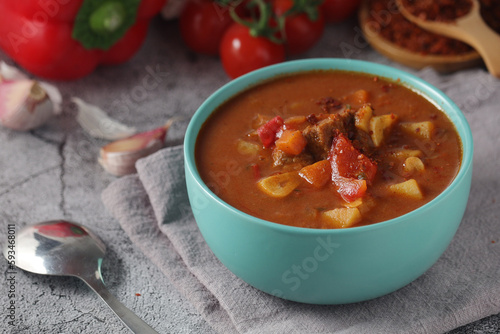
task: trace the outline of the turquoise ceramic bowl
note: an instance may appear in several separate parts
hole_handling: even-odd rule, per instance
[[[267,293],[298,302],[321,304],[339,304],[357,302],[372,299],[392,292],[415,280],[433,265],[449,245],[462,219],[470,191],[473,148],[471,132],[465,117],[458,108],[445,94],[419,78],[394,68],[372,63],[345,59],[309,59],[282,63],[253,72],[230,82],[218,90],[203,103],[193,117],[187,129],[184,148],[186,181],[190,202],[199,228],[208,245],[219,260],[232,272],[250,285]],[[462,165],[456,178],[446,190],[426,205],[403,216],[373,225],[346,229],[324,230],[290,227],[255,218],[232,207],[221,200],[204,184],[197,170],[194,153],[197,136],[201,126],[217,107],[236,94],[264,80],[283,74],[319,69],[337,69],[367,73],[400,81],[435,102],[446,113],[455,125],[463,144]]]

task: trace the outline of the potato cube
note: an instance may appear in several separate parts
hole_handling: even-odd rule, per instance
[[[405,161],[403,165],[403,169],[407,172],[412,173],[417,172],[421,172],[425,170],[425,168],[424,164],[420,158],[416,157],[408,157]]]
[[[400,183],[392,185],[389,186],[389,190],[393,193],[399,195],[414,199],[422,199],[423,195],[415,179],[410,179],[410,180]]]
[[[252,122],[252,127],[255,129],[259,128],[261,126],[266,123],[270,120],[270,117],[259,114],[257,114],[254,118]]]
[[[276,174],[265,178],[260,180],[257,184],[259,189],[263,192],[272,197],[278,198],[282,198],[288,195],[297,188],[301,181],[301,179],[297,172],[287,172],[289,173]]]
[[[410,157],[419,157],[422,155],[422,151],[418,150],[408,149],[396,149],[398,150],[391,151],[390,154],[393,157],[397,159],[404,160],[405,160]]]
[[[297,110],[304,109],[306,107],[304,102],[302,101],[295,101],[286,105],[285,108],[287,107],[291,110]]]
[[[357,207],[361,214],[361,215],[365,215],[367,213],[373,208],[375,207],[376,203],[375,199],[373,197],[369,196],[365,196],[362,198],[362,202],[361,205]]]
[[[347,202],[343,203],[344,206],[348,208],[357,208],[360,212],[362,215],[371,210],[375,205],[375,200],[370,196],[364,196],[364,197],[356,199],[355,201],[351,202]]]
[[[376,116],[372,117],[369,125],[371,133],[371,137],[375,147],[379,147],[382,143],[384,139],[384,135],[387,133],[397,120],[397,116],[393,114],[385,114],[387,115]]]
[[[355,125],[357,129],[364,131],[368,133],[370,130],[369,126],[373,111],[370,105],[369,104],[365,104],[355,112]]]
[[[238,140],[237,145],[237,149],[240,154],[249,155],[256,155],[259,151],[260,147],[258,144],[250,142],[243,140]]]
[[[338,208],[323,212],[323,217],[325,224],[325,228],[347,228],[352,226],[361,221],[362,217],[360,211],[356,208]]]
[[[369,92],[363,89],[359,89],[361,90],[358,90],[352,94],[352,98],[355,103],[359,103],[362,104],[367,103],[369,99]]]
[[[401,123],[401,126],[404,131],[408,133],[416,136],[423,139],[431,139],[432,133],[434,129],[434,123],[430,121],[424,121],[422,122],[409,122]]]

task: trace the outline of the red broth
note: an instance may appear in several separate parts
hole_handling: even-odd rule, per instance
[[[461,161],[461,143],[454,126],[445,114],[423,96],[398,83],[363,74],[333,70],[307,72],[281,77],[262,83],[243,92],[221,105],[205,123],[198,136],[195,150],[197,167],[204,182],[224,201],[243,212],[276,223],[307,228],[344,228],[376,223],[403,215],[431,201],[449,185],[457,174]]]

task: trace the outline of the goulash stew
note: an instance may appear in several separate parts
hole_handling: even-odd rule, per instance
[[[251,88],[223,104],[204,124],[197,140],[196,153],[197,166],[202,178],[218,197],[234,207],[253,216],[277,223],[308,228],[343,228],[371,224],[397,217],[413,210],[432,200],[449,185],[457,173],[461,162],[461,142],[453,125],[446,115],[424,97],[401,84],[376,77],[343,71],[313,71],[278,78]]]

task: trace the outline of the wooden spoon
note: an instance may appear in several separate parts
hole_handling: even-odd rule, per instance
[[[484,61],[489,72],[496,77],[500,77],[500,36],[483,21],[480,12],[480,5],[478,0],[471,0],[472,6],[468,14],[453,21],[446,22],[438,21],[431,21],[422,19],[414,15],[406,9],[401,0],[396,0],[399,10],[405,17],[405,18],[426,30],[465,42],[473,47],[480,54]]]
[[[422,54],[408,50],[380,36],[379,31],[371,25],[369,19],[370,15],[369,0],[364,0],[361,5],[358,15],[359,20],[364,37],[375,50],[391,59],[414,69],[420,69],[429,66],[441,73],[447,73],[477,66],[483,63],[479,54],[474,50],[466,53],[453,55],[444,55]]]

